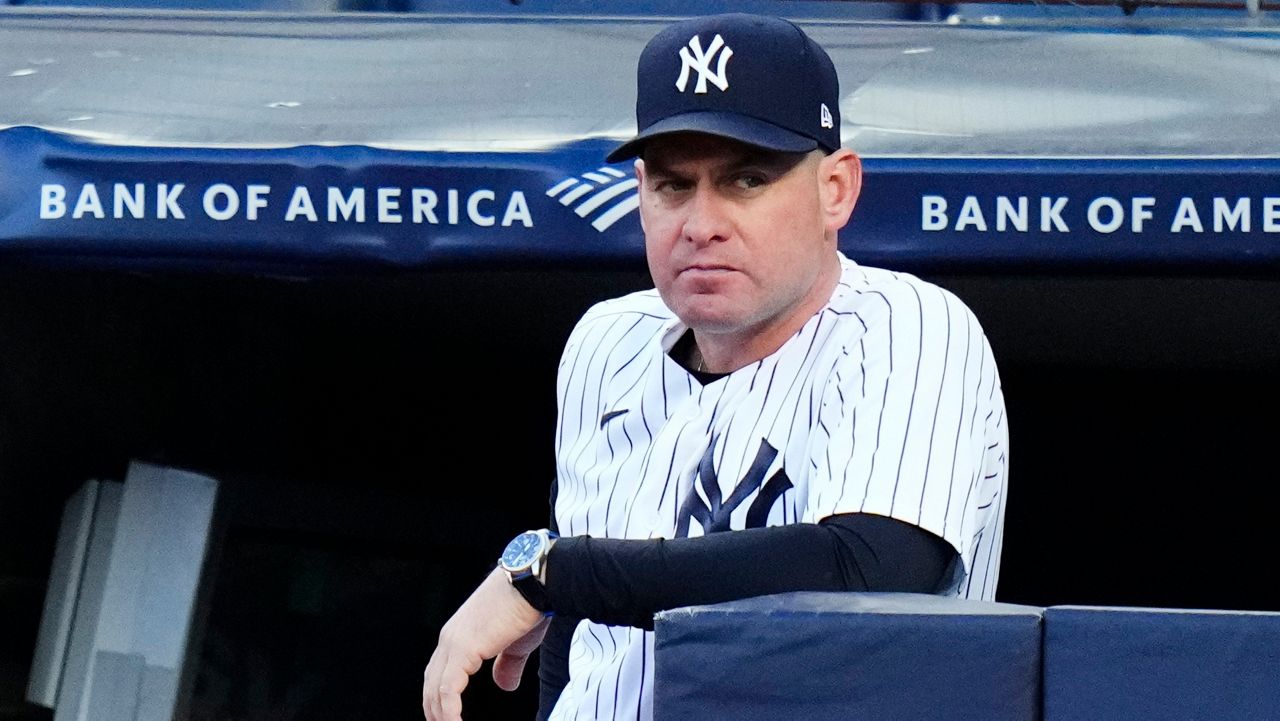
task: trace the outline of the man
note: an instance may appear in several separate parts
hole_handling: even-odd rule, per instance
[[[610,162],[635,157],[647,258],[656,289],[598,304],[587,312],[568,340],[559,371],[555,521],[562,538],[547,530],[518,535],[496,569],[445,626],[424,678],[424,711],[430,720],[461,718],[461,690],[488,657],[498,686],[515,688],[528,655],[542,644],[542,718],[652,718],[652,613],[662,609],[793,590],[914,591],[993,599],[1002,537],[1007,436],[998,373],[978,323],[956,297],[915,277],[857,265],[837,252],[836,237],[853,210],[862,181],[859,159],[840,145],[837,73],[825,52],[792,23],[767,17],[725,15],[679,22],[653,38],[640,57],[637,108],[639,135],[610,154]]]

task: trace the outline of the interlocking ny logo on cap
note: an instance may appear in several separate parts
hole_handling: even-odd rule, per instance
[[[683,93],[688,85],[690,70],[695,70],[698,74],[697,81],[694,89],[695,95],[708,93],[707,84],[708,80],[723,92],[729,87],[726,75],[727,62],[733,54],[733,50],[725,44],[721,36],[717,33],[704,54],[698,35],[693,36],[686,47],[682,47],[679,52],[682,63],[680,74],[676,82],[676,88]],[[718,52],[719,58],[716,70],[713,74],[710,67],[711,61],[716,58]]]

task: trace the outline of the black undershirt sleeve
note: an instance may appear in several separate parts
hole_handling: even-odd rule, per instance
[[[547,595],[555,616],[542,646],[540,663],[541,707],[539,718],[546,718],[568,679],[568,645],[575,626],[584,617],[601,623],[653,629],[653,613],[667,609],[791,591],[895,591],[930,593],[942,591],[950,579],[959,555],[947,541],[916,526],[880,515],[856,513],[831,516],[817,524],[796,524],[711,534],[694,538],[642,540],[598,539],[584,536],[561,538],[552,549],[547,564]]]

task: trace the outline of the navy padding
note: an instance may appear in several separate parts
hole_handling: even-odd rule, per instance
[[[663,612],[656,617],[655,718],[659,721],[726,719],[757,721],[784,719],[839,720],[1031,721],[1040,718],[1041,609],[913,594],[849,593],[794,593]]]
[[[1165,721],[1190,720],[1234,721],[1274,719],[1280,715],[1280,613],[1121,608],[1053,607],[1045,611],[1044,721]]]

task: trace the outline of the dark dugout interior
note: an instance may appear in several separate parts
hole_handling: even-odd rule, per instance
[[[418,719],[421,675],[440,625],[487,571],[510,535],[545,523],[553,468],[554,379],[561,343],[589,303],[648,284],[643,272],[550,270],[418,273],[320,279],[29,269],[0,275],[0,636],[0,718],[48,719],[52,714],[22,701],[63,502],[86,479],[122,479],[130,458],[201,470],[221,480],[220,520],[191,709],[193,719]],[[1040,605],[1069,603],[1280,610],[1280,592],[1270,580],[1280,359],[1280,282],[1267,277],[923,274],[965,298],[983,322],[1000,362],[1011,430],[1010,492],[999,600]],[[482,674],[466,694],[470,718],[529,718],[537,682],[530,674],[516,695],[500,694]]]

